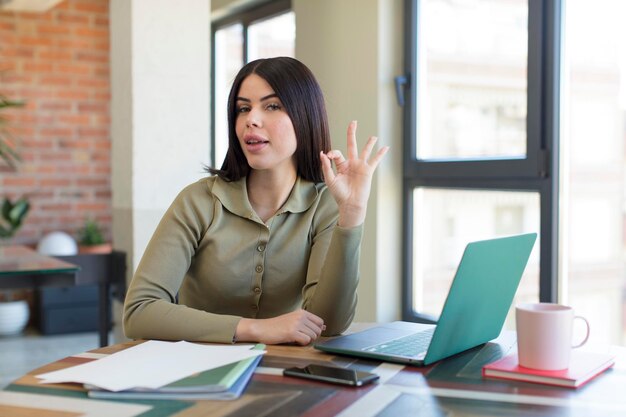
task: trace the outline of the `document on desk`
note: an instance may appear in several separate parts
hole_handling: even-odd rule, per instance
[[[210,345],[191,343],[183,341],[178,342],[148,341],[135,346],[94,361],[64,369],[38,375],[42,383],[50,383],[73,382],[93,385],[109,391],[118,391],[136,388],[148,388],[155,389],[197,373],[263,354],[265,351],[253,349],[254,345]]]

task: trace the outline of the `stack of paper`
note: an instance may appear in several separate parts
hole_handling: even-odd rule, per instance
[[[185,342],[171,342],[149,341],[133,347],[92,362],[36,376],[44,383],[76,382],[85,384],[91,397],[104,398],[163,399],[231,399],[239,397],[250,379],[264,352],[265,345],[235,345],[221,346],[196,344]]]

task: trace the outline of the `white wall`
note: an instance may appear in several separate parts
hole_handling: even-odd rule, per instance
[[[209,162],[210,116],[209,96],[210,19],[210,0],[110,0],[111,60],[112,172],[113,238],[116,249],[127,251],[128,257],[128,278],[132,275],[159,220],[178,192],[186,185],[202,177],[202,164]],[[119,315],[119,305],[114,312]]]
[[[361,256],[361,279],[356,321],[389,321],[399,317],[401,305],[400,289],[401,277],[401,238],[402,134],[401,108],[396,104],[393,78],[402,72],[402,2],[381,0],[293,0],[292,5],[296,15],[296,57],[311,68],[324,90],[334,146],[346,152],[346,129],[350,120],[359,120],[357,141],[362,145],[370,135],[378,136],[380,145],[391,145],[391,150],[375,175],[370,199]]]
[[[202,164],[209,162],[209,112],[210,0],[181,0],[174,2],[166,0],[112,0],[110,4],[111,21],[112,117],[114,238],[117,248],[126,250],[131,256],[129,266],[134,270],[145,247],[164,211],[184,186],[202,177]]]

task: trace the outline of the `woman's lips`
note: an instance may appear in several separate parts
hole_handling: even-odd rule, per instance
[[[244,142],[247,150],[251,152],[255,152],[262,149],[269,144],[268,140],[260,136],[256,135],[246,135],[244,138]]]

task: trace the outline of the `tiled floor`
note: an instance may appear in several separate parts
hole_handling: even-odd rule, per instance
[[[4,388],[9,383],[33,369],[62,358],[99,347],[98,332],[91,332],[49,336],[42,336],[35,331],[27,330],[24,334],[10,337],[0,337],[0,389]]]

